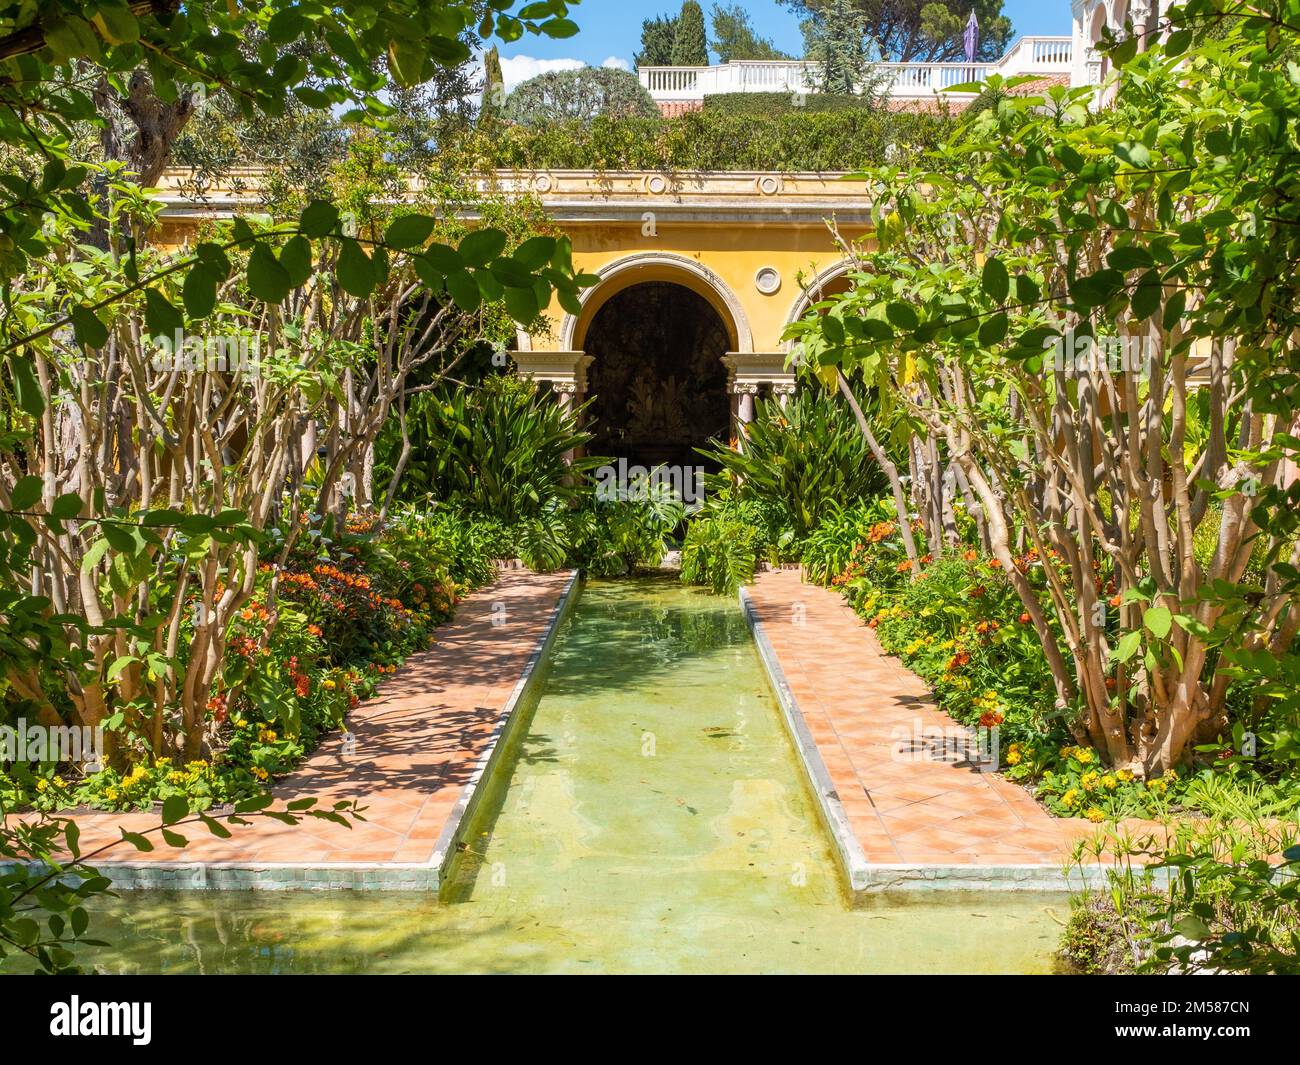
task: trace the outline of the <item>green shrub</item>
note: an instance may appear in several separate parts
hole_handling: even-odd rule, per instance
[[[478,387],[458,387],[446,394],[432,393],[415,398],[408,419],[413,451],[402,482],[401,499],[431,498],[473,514],[488,516],[508,526],[538,516],[556,500],[573,500],[581,475],[596,459],[568,464],[565,455],[589,441],[591,435],[579,429],[575,416],[538,391],[532,382],[509,375],[489,377]]]
[[[858,170],[883,163],[887,155],[901,165],[939,143],[953,122],[947,115],[931,112],[888,112],[854,109],[807,113],[802,110],[765,114],[732,113],[714,108],[670,118],[611,118],[601,115],[589,121],[507,126],[492,123],[476,131],[474,149],[486,167],[513,169],[562,169],[696,171],[754,170],[784,172]]]
[[[1079,975],[1117,975],[1134,973],[1136,965],[1127,929],[1110,896],[1105,894],[1088,894],[1071,900],[1070,917],[1061,938],[1057,957],[1065,973]]]
[[[707,586],[713,594],[722,595],[735,594],[740,586],[752,581],[757,563],[757,533],[753,527],[743,522],[705,514],[690,523],[681,551],[681,578],[683,582]]]
[[[585,67],[579,69],[546,72],[520,84],[506,97],[505,116],[508,120],[529,125],[560,121],[588,121],[599,115],[611,117],[658,117],[659,111],[653,99],[635,74],[620,69]]]
[[[570,563],[595,576],[610,577],[630,575],[638,568],[659,566],[668,548],[668,538],[684,518],[684,506],[666,486],[659,486],[662,490],[652,490],[642,499],[603,501],[592,498],[570,515],[569,532],[571,544]]]
[[[721,93],[704,95],[704,112],[717,112],[732,115],[755,115],[764,116],[791,112],[812,114],[847,111],[880,111],[879,103],[870,96],[845,94],[813,93],[800,96],[797,104],[794,92]]]
[[[891,497],[881,497],[868,502],[860,501],[845,505],[833,500],[821,521],[804,540],[801,546],[801,558],[806,579],[822,586],[828,586],[847,569],[856,549],[870,540],[873,529],[887,525],[894,529],[895,507]]]
[[[822,392],[803,391],[790,399],[784,408],[775,401],[758,401],[754,420],[745,427],[745,439],[739,450],[716,444],[701,453],[718,463],[723,470],[706,481],[707,489],[740,501],[753,500],[781,509],[795,538],[802,541],[830,512],[832,504],[843,505],[873,497],[885,489],[885,481],[849,410]]]

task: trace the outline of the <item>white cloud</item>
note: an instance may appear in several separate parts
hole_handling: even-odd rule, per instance
[[[542,59],[521,55],[500,58],[505,88],[508,92],[521,83],[541,74],[554,71],[579,69],[587,65],[580,60],[572,58]]]
[[[617,56],[611,56],[602,61],[601,67],[608,68],[617,69],[629,72],[631,71],[631,64],[624,58]]]

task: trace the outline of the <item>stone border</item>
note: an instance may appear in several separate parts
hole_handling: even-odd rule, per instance
[[[1098,866],[1083,870],[1055,864],[1008,865],[869,863],[847,817],[832,780],[766,633],[751,596],[742,586],[738,597],[772,688],[782,709],[782,716],[815,797],[820,818],[830,834],[847,887],[855,902],[869,895],[887,891],[944,890],[1007,890],[1064,892],[1105,886],[1107,867]]]
[[[561,623],[566,619],[578,597],[580,571],[574,570],[553,610],[545,633],[535,649],[498,718],[491,737],[472,775],[466,784],[435,845],[430,864],[437,869],[439,884],[457,853],[456,846],[465,830],[470,827],[487,788],[481,786],[492,774],[502,760],[515,727],[525,715],[516,711],[528,705],[528,700],[538,694],[539,681],[542,675],[539,668],[553,644]]]
[[[490,741],[452,811],[428,861],[420,863],[377,862],[365,863],[179,862],[104,862],[94,867],[109,878],[116,890],[299,890],[438,891],[446,867],[455,853],[455,844],[477,806],[482,790],[479,785],[495,769],[502,742],[520,716],[515,711],[536,692],[540,666],[575,599],[580,575],[575,569],[552,611],[547,626],[496,721]]]
[[[769,640],[750,595],[743,586],[739,590],[739,600],[771,686],[782,711],[782,717],[808,779],[822,822],[831,835],[838,861],[847,880],[848,889],[855,899],[871,888],[872,869],[846,815],[832,780]]]

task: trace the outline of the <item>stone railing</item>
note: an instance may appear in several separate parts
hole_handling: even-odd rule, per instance
[[[816,91],[819,65],[804,60],[759,61],[738,61],[710,67],[641,67],[638,72],[640,82],[658,103],[680,103],[703,100],[705,95],[748,92],[810,93]],[[1027,73],[1070,74],[1072,63],[1072,39],[1068,37],[1020,37],[999,61],[992,63],[879,63],[874,66],[884,75],[883,91],[892,98],[924,98],[963,83],[984,81],[993,72],[1008,77]]]

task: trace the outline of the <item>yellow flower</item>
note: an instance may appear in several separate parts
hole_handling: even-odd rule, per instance
[[[1116,775],[1108,774],[1102,777],[1101,782],[1102,786],[1107,790],[1113,791],[1120,785]]]
[[[259,730],[258,739],[260,743],[273,743],[277,741],[277,733],[273,730],[263,729]]]
[[[1099,774],[1095,771],[1090,771],[1082,775],[1080,782],[1085,791],[1091,791],[1095,789],[1097,785]]]
[[[263,767],[256,766],[251,769],[254,776],[263,781],[269,780],[269,773]]]
[[[49,788],[50,782],[44,778],[40,778],[36,784],[36,789],[38,793],[44,793]]]
[[[1095,823],[1101,822],[1105,820],[1105,815],[1102,810],[1094,806],[1089,808],[1086,812],[1085,815],[1088,820]]]
[[[1134,778],[1134,774],[1130,771],[1122,769],[1116,772],[1116,777],[1119,782],[1124,783],[1131,782]]]
[[[1085,765],[1089,764],[1093,761],[1094,755],[1090,749],[1080,747],[1074,749],[1072,755],[1076,761]]]
[[[1068,809],[1072,809],[1079,801],[1079,795],[1076,789],[1071,788],[1064,793],[1061,799],[1061,804]]]

